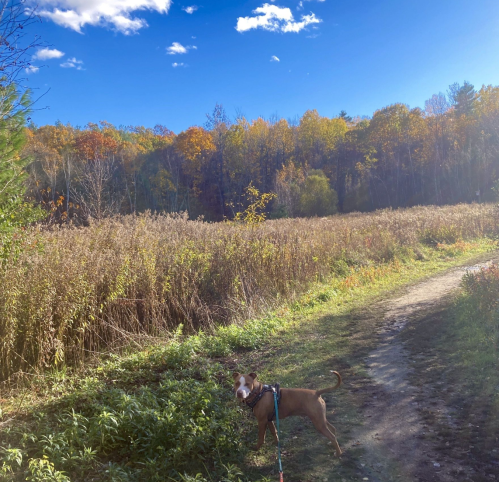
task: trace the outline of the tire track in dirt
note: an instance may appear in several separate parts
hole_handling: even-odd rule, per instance
[[[359,473],[365,476],[364,480],[383,482],[399,481],[444,482],[455,482],[456,478],[450,473],[447,461],[440,456],[433,442],[425,438],[425,431],[431,431],[431,427],[426,426],[419,413],[416,398],[417,388],[411,385],[408,379],[411,372],[408,352],[399,335],[410,319],[437,306],[445,297],[458,288],[463,275],[467,272],[477,270],[490,264],[492,260],[486,263],[454,269],[446,273],[413,286],[403,296],[388,301],[382,327],[379,333],[379,343],[376,349],[371,352],[365,361],[372,382],[363,389],[368,400],[363,409],[365,424],[354,432],[351,446],[364,448],[364,454],[359,460]],[[453,465],[452,470],[459,469],[466,473],[466,467],[457,467]],[[445,406],[439,406],[438,410],[445,410]],[[450,418],[448,423],[453,426]]]

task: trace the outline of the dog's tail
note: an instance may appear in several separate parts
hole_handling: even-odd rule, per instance
[[[342,381],[341,375],[337,372],[335,371],[331,372],[336,376],[338,380],[336,385],[335,386],[326,388],[321,390],[317,390],[316,393],[319,396],[325,393],[331,392],[332,391],[336,389],[341,385]]]

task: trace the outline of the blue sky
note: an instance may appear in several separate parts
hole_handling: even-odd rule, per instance
[[[454,82],[468,80],[479,88],[483,84],[499,84],[499,2],[495,0],[349,0],[303,0],[248,1],[158,0],[42,0],[38,2],[43,21],[33,28],[48,45],[49,51],[36,53],[32,63],[40,69],[27,75],[27,84],[38,94],[50,91],[36,104],[39,109],[32,117],[37,125],[50,124],[58,120],[78,125],[105,120],[116,125],[164,125],[177,133],[192,125],[201,125],[216,103],[222,103],[231,117],[241,113],[250,119],[275,116],[294,119],[309,109],[317,109],[321,115],[333,117],[343,108],[351,115],[371,115],[377,109],[396,102],[404,102],[412,107],[423,106],[425,100]],[[196,6],[191,14],[184,10]],[[169,54],[168,47],[179,53]]]

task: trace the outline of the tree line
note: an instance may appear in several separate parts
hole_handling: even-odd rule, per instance
[[[424,110],[397,103],[376,111],[371,118],[351,118],[344,111],[332,118],[320,116],[316,110],[309,110],[297,121],[259,118],[251,121],[241,116],[231,120],[221,105],[217,105],[203,126],[194,126],[176,135],[166,127],[116,127],[106,122],[92,123],[82,128],[62,124],[27,127],[23,154],[32,160],[28,168],[28,194],[60,221],[76,218],[82,220],[149,210],[173,212],[187,211],[192,218],[202,216],[209,220],[231,219],[246,205],[248,185],[260,192],[277,194],[267,206],[271,217],[327,215],[337,212],[367,211],[381,208],[493,200],[499,177],[499,87],[485,86],[478,90],[468,82],[452,85],[446,94],[436,94],[426,101]]]

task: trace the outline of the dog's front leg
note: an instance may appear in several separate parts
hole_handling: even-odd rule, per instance
[[[258,441],[255,450],[259,450],[262,445],[264,444],[265,440],[265,435],[267,426],[267,422],[264,418],[264,420],[259,420],[258,423]]]
[[[278,444],[278,435],[275,427],[274,422],[270,421],[272,422],[268,422],[268,426],[271,433],[274,439],[276,444]]]

